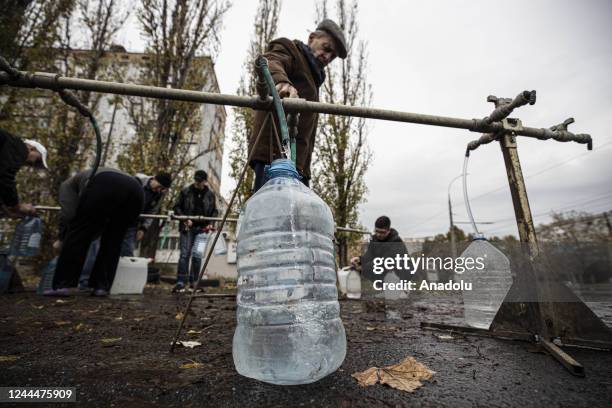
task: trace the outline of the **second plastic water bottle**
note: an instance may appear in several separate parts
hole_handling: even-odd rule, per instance
[[[287,160],[276,160],[268,171],[269,180],[247,203],[237,240],[238,295],[237,325],[233,341],[233,356],[236,369],[242,375],[271,383],[284,385],[312,383],[335,371],[343,362],[346,352],[345,331],[339,315],[333,242],[334,224],[330,209],[318,196],[300,182],[293,163]]]
[[[475,259],[480,258],[485,267],[481,269],[469,269],[459,276],[461,280],[472,283],[472,290],[463,291],[465,321],[470,326],[478,328],[488,329],[493,321],[497,312],[513,282],[509,260],[503,253],[484,238],[476,238],[460,256],[465,259],[470,258]]]

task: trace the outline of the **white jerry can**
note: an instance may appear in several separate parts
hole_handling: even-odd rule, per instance
[[[346,266],[348,267],[344,267],[337,270],[338,288],[341,294],[347,294],[347,278],[350,271],[350,267]]]
[[[346,279],[346,291],[348,299],[361,299],[361,276],[359,272],[353,269],[349,269]]]
[[[147,267],[149,262],[149,258],[131,257],[120,257],[114,280],[110,292],[111,295],[129,294],[142,294],[147,281]]]

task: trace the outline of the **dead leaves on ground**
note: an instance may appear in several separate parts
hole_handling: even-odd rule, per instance
[[[393,365],[381,368],[376,367],[372,367],[362,372],[351,374],[361,386],[369,386],[377,383],[384,384],[397,389],[408,392],[413,392],[424,385],[421,381],[431,379],[435,373],[412,357],[407,357],[398,364]]]

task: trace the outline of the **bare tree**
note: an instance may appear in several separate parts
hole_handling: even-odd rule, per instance
[[[228,2],[213,0],[177,0],[170,2],[163,0],[142,0],[137,14],[145,41],[148,60],[141,71],[139,82],[160,87],[200,90],[204,88],[210,80],[211,59],[203,57],[203,53],[215,54],[219,44],[219,33],[223,17],[229,6]],[[127,171],[153,174],[164,170],[180,176],[175,185],[180,185],[180,180],[185,178],[185,171],[196,159],[215,146],[210,146],[204,151],[193,152],[191,147],[198,145],[202,123],[198,112],[201,106],[193,103],[167,100],[144,101],[140,99],[130,99],[128,109],[131,120],[134,124],[135,136],[132,142],[118,158],[119,165]],[[141,247],[142,256],[154,257],[159,233],[159,223],[155,221],[148,230]]]
[[[255,59],[265,51],[269,42],[276,36],[278,19],[282,4],[280,0],[260,0],[255,17],[254,34],[251,40],[247,56],[244,65],[244,73],[241,78],[239,87],[237,91],[238,95],[255,95],[257,78],[253,66]],[[233,109],[234,118],[232,132],[232,138],[233,148],[230,153],[230,175],[237,183],[241,172],[246,162],[248,141],[252,135],[254,113],[252,109],[238,107]],[[249,168],[241,185],[236,187],[238,189],[236,205],[240,208],[251,194],[254,177],[253,171]]]
[[[365,201],[367,190],[364,177],[371,160],[371,154],[367,146],[367,130],[364,119],[344,116],[321,115],[319,119],[318,141],[315,146],[313,188],[331,208],[337,225],[356,225],[358,221],[358,206]],[[370,104],[372,93],[366,77],[367,58],[366,43],[358,39],[357,0],[349,3],[339,0],[336,3],[336,12],[335,19],[345,33],[348,55],[346,59],[331,63],[326,69],[326,79],[321,92],[322,102],[366,106]],[[343,233],[337,233],[336,238],[339,248],[338,254],[340,264],[345,266],[348,262],[349,245],[360,238]],[[323,1],[317,6],[317,21],[328,17],[327,2]]]
[[[93,1],[79,0],[66,3],[61,10],[56,7],[63,2],[34,1],[26,8],[16,47],[13,54],[13,64],[21,69],[41,70],[90,79],[108,79],[110,61],[105,56],[113,38],[125,20],[126,15],[118,7],[119,0],[103,0]],[[68,106],[53,92],[13,88],[10,92],[6,119],[1,125],[21,136],[34,137],[45,145],[49,152],[48,162],[51,170],[42,178],[31,176],[32,170],[23,171],[19,178],[23,198],[35,203],[56,204],[59,186],[72,172],[82,169],[92,157],[91,148],[93,133],[87,120],[80,116],[73,108]],[[100,97],[87,92],[77,92],[77,97],[95,114]],[[82,30],[84,39],[79,46],[85,50],[75,50],[76,42],[73,33],[75,26]],[[47,225],[50,238],[54,237],[57,225],[56,216],[50,216]],[[47,239],[43,244],[47,248],[50,243]]]

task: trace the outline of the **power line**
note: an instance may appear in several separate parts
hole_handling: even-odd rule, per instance
[[[524,179],[529,179],[559,167],[568,163],[574,160],[585,156],[594,152],[602,149],[607,146],[612,145],[612,141],[609,141],[595,148],[591,151],[580,154],[541,170],[533,174],[524,177]],[[410,229],[414,228],[423,224],[429,221],[438,217],[447,211],[444,209],[429,217],[412,225]],[[507,185],[484,193],[469,199],[474,200],[495,192],[503,190],[507,188]],[[452,206],[455,208],[462,207],[466,206],[464,202],[461,202]]]

